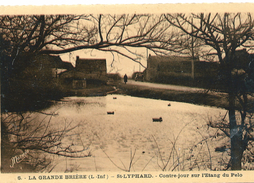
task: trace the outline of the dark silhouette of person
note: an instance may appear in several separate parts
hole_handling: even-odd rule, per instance
[[[126,85],[126,83],[128,78],[126,74],[124,76],[124,81]]]

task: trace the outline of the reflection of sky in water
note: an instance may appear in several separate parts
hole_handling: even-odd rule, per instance
[[[178,149],[182,149],[201,138],[199,134],[195,131],[204,125],[207,130],[206,122],[209,116],[215,116],[220,114],[224,114],[225,110],[212,107],[208,107],[178,102],[174,102],[119,95],[110,95],[98,97],[67,97],[62,100],[55,103],[56,104],[44,112],[55,112],[59,114],[52,118],[52,123],[57,127],[61,127],[71,122],[72,125],[82,124],[78,128],[73,131],[75,135],[66,137],[63,142],[72,143],[77,147],[82,147],[82,144],[88,147],[94,158],[83,158],[73,162],[80,164],[80,171],[93,170],[95,157],[98,165],[100,161],[101,170],[109,170],[112,165],[101,149],[105,150],[108,154],[116,160],[125,159],[129,162],[130,149],[136,150],[140,153],[145,152],[142,156],[143,158],[140,165],[144,166],[157,151],[157,147],[155,143],[155,139],[161,151],[169,153],[172,148],[172,142],[177,138],[177,145]],[[162,116],[163,122],[152,122],[152,118],[158,118]],[[151,162],[151,166],[155,167],[158,162]],[[60,163],[56,171],[61,171],[62,168]],[[107,111],[114,111],[114,114],[108,115]],[[171,102],[171,106],[167,105]],[[150,167],[151,171],[154,168]],[[102,162],[107,162],[106,164]]]
[[[86,123],[92,124],[102,128],[102,130],[108,129],[108,127],[112,125],[112,129],[109,131],[123,129],[124,130],[131,130],[141,127],[143,131],[156,130],[163,130],[158,133],[169,133],[162,128],[167,128],[176,132],[188,122],[197,123],[204,123],[205,119],[208,115],[215,115],[222,111],[222,109],[201,106],[178,102],[170,102],[172,106],[168,106],[169,101],[150,99],[119,95],[107,95],[109,96],[95,97],[67,97],[50,108],[46,111],[55,112],[59,114],[56,119],[64,118],[76,122],[84,121]],[[152,118],[158,118],[162,116],[163,122],[160,124],[152,123]],[[114,115],[108,115],[107,111],[114,111]],[[117,129],[114,126],[121,128]]]

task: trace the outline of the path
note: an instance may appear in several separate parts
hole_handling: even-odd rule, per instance
[[[146,82],[135,81],[133,80],[128,80],[127,84],[134,85],[150,87],[154,88],[163,89],[173,90],[182,91],[204,91],[204,89],[200,88],[189,87],[185,86],[174,85],[166,84],[162,84]]]

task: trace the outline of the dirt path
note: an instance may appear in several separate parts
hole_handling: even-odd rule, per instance
[[[182,86],[177,85],[163,84],[156,83],[144,82],[136,81],[132,80],[128,80],[127,85],[143,86],[152,88],[163,89],[171,90],[184,91],[192,91],[190,92],[196,91],[194,92],[199,91],[203,91],[206,89],[192,87]]]
[[[172,101],[183,102],[208,106],[214,106],[222,108],[228,108],[227,95],[226,93],[216,92],[209,91],[205,89],[182,86],[171,85],[161,84],[142,82],[136,82],[132,80],[128,80],[127,84],[121,83],[123,82],[118,83],[117,88],[119,88],[118,93],[134,96],[148,98],[166,100]]]

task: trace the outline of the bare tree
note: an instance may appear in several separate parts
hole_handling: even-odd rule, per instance
[[[22,72],[32,64],[36,55],[41,54],[60,54],[67,53],[78,50],[95,49],[104,52],[121,55],[129,59],[142,65],[140,61],[141,54],[130,48],[147,48],[157,53],[161,53],[161,50],[170,49],[166,42],[160,41],[167,35],[167,41],[175,35],[164,34],[168,30],[169,26],[162,15],[155,15],[145,14],[139,15],[135,14],[129,15],[130,14],[113,15],[107,14],[103,15],[33,15],[11,16],[0,16],[0,38],[3,45],[1,45],[1,58],[7,57],[1,60],[1,65],[3,81],[4,89],[9,88],[8,85],[17,85],[7,83],[14,78],[18,79],[25,74]],[[9,94],[9,91],[4,92]]]
[[[145,47],[156,52],[163,48],[163,43],[158,41],[163,37],[169,26],[165,24],[165,20],[163,16],[127,14],[117,15],[99,15],[39,15],[11,16],[0,16],[0,27],[2,39],[10,43],[10,49],[8,50],[8,54],[11,58],[10,60],[13,66],[26,66],[25,63],[28,63],[28,56],[39,54],[61,54],[83,49],[96,49],[102,51],[108,51],[120,54],[136,62],[140,63],[136,58],[136,54],[129,49],[131,47]]]
[[[88,157],[92,156],[88,150],[90,144],[84,144],[82,141],[82,146],[77,146],[75,142],[70,143],[66,142],[66,138],[75,137],[81,135],[76,131],[82,126],[79,124],[74,124],[66,119],[61,119],[64,121],[59,121],[61,125],[56,122],[57,121],[52,122],[52,120],[58,113],[31,112],[24,113],[20,112],[15,113],[11,113],[6,113],[1,116],[2,129],[1,133],[2,137],[2,147],[4,147],[2,154],[2,160],[7,161],[7,159],[11,161],[7,164],[13,169],[17,163],[20,163],[22,159],[19,157],[17,157],[18,153],[12,153],[12,150],[21,150],[22,155],[28,155],[33,157],[29,165],[34,166],[35,168],[43,163],[48,162],[48,160],[41,161],[39,158],[37,162],[32,162],[35,160],[33,156],[35,153],[39,153],[46,152],[47,154],[51,154],[60,156],[76,158]],[[44,157],[45,160],[50,158]],[[46,167],[51,163],[47,163]],[[2,170],[6,172],[6,168]],[[11,151],[8,153],[6,152]]]
[[[156,15],[144,14],[140,15],[134,14],[130,15],[128,14],[114,15],[106,14],[104,15],[101,14],[97,15],[33,15],[11,16],[0,16],[0,38],[2,43],[5,43],[1,47],[1,58],[7,57],[1,60],[2,78],[2,85],[4,89],[2,92],[6,98],[12,99],[19,95],[29,93],[25,91],[21,92],[25,87],[20,86],[20,90],[16,88],[21,84],[20,78],[24,76],[25,69],[34,63],[34,56],[41,54],[60,54],[67,53],[78,50],[93,49],[123,56],[142,65],[140,61],[141,54],[130,48],[147,48],[157,53],[161,53],[161,50],[165,50],[166,42],[161,41],[167,35],[168,40],[175,35],[165,34],[169,27],[163,15]],[[61,89],[54,86],[54,82],[44,93],[60,93]],[[37,83],[31,83],[29,89],[33,92],[32,97],[38,94],[38,89],[35,90],[33,86],[43,86]],[[50,91],[54,87],[60,92]],[[9,105],[7,101],[4,106]],[[170,49],[170,45],[166,47]],[[12,86],[15,86],[14,90]]]
[[[253,105],[250,105],[250,95],[253,95],[253,66],[253,62],[244,63],[244,59],[238,58],[236,53],[237,48],[246,47],[252,47],[254,21],[253,20],[253,15],[249,13],[245,14],[238,13],[234,14],[233,13],[215,14],[209,13],[207,14],[201,13],[199,14],[193,14],[189,15],[181,14],[166,14],[165,17],[169,23],[182,31],[186,34],[204,41],[207,46],[215,51],[220,64],[220,71],[219,76],[222,83],[221,86],[224,86],[224,91],[228,93],[228,110],[229,122],[228,126],[229,130],[227,134],[231,141],[231,170],[237,170],[241,169],[241,162],[243,154],[247,147],[249,141],[254,139],[251,132],[253,125],[248,124],[248,115],[253,109]],[[240,114],[240,120],[237,122],[236,113],[238,110]]]
[[[69,157],[85,157],[90,156],[85,154],[81,155],[79,154],[87,149],[83,145],[83,149],[77,150],[71,149],[74,144],[68,145],[64,144],[61,140],[67,136],[79,135],[80,134],[70,133],[76,128],[80,127],[80,124],[74,125],[70,121],[65,120],[61,123],[62,128],[54,127],[56,124],[51,122],[52,118],[58,114],[51,113],[47,114],[48,113],[37,112],[37,115],[35,112],[27,113],[23,113],[17,112],[19,113],[13,113],[2,115],[2,121],[6,129],[2,132],[3,136],[7,136],[11,137],[13,146],[16,148],[24,150],[28,149],[32,149],[39,150],[49,153]],[[43,118],[39,121],[37,116],[39,113]]]
[[[6,105],[11,98],[15,106],[20,105],[20,101],[26,97],[19,97],[15,94],[25,93],[27,98],[29,102],[24,102],[32,105],[31,101],[33,97],[28,89],[26,81],[20,84],[19,80],[24,73],[25,69],[31,65],[35,56],[41,54],[61,54],[84,49],[95,49],[101,51],[111,52],[113,54],[118,54],[130,59],[133,61],[141,64],[139,60],[140,54],[129,48],[145,47],[157,53],[166,48],[165,43],[161,41],[169,27],[168,23],[164,19],[163,15],[154,15],[144,14],[140,15],[134,14],[130,15],[126,14],[118,15],[98,15],[40,15],[0,16],[0,51],[2,78],[2,83],[3,88],[1,97],[5,99]],[[17,148],[24,149],[33,149],[43,151],[48,153],[71,157],[75,156],[82,157],[83,149],[77,151],[72,149],[72,145],[64,146],[60,142],[73,127],[67,127],[63,129],[50,130],[50,120],[46,124],[40,120],[37,125],[31,125],[31,120],[28,116],[24,116],[23,112],[9,114],[8,111],[2,110],[2,117],[8,116],[2,120],[2,135],[13,136],[16,138],[11,142]],[[40,95],[47,92],[40,90],[35,91]],[[5,98],[8,93],[9,98]],[[8,86],[11,90],[7,90]],[[16,89],[16,93],[12,89]],[[21,111],[25,110],[21,107]],[[88,154],[83,156],[90,156]],[[40,83],[34,83],[40,85]]]

